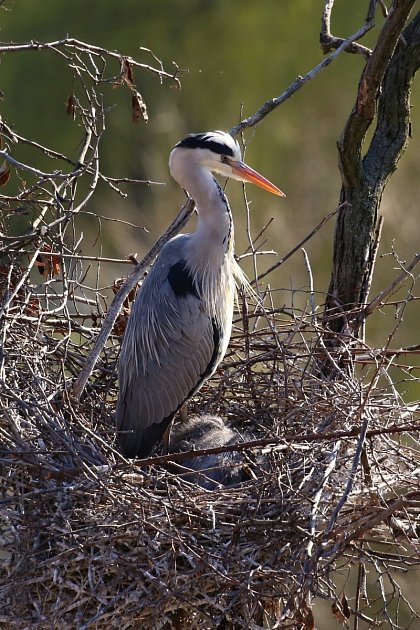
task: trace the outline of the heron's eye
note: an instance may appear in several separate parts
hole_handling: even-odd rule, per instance
[[[226,155],[222,155],[221,158],[221,162],[227,164],[229,163],[229,157]]]

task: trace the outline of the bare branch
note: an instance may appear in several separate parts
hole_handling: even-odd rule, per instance
[[[343,38],[335,37],[331,34],[331,12],[332,12],[335,0],[325,0],[324,10],[322,15],[320,40],[323,52],[327,54],[333,49],[339,48],[345,41]],[[353,42],[346,48],[346,52],[357,54],[361,54],[367,59],[369,58],[372,52],[369,48]],[[362,35],[369,30],[374,27],[374,19],[375,7],[377,0],[370,0],[368,11],[365,21],[367,29]]]
[[[34,40],[29,43],[17,44],[0,45],[0,54],[11,53],[32,50],[36,51],[51,50],[60,54],[64,54],[68,60],[71,58],[65,52],[76,52],[86,53],[100,58],[105,57],[113,58],[120,63],[123,57],[122,55],[104,48],[92,45],[73,38],[66,38],[46,43],[38,42]],[[156,75],[162,79],[169,79],[175,82],[175,84],[180,88],[180,83],[176,72],[171,74],[162,69],[162,63],[160,68],[155,68],[147,64],[141,63],[130,57],[125,57],[130,64]],[[102,79],[100,75],[90,75],[98,82],[109,80]],[[64,53],[60,51],[64,49]]]
[[[415,0],[404,0],[400,2],[394,2],[393,7],[384,24],[374,50],[367,62],[360,81],[355,107],[348,119],[338,143],[340,159],[340,168],[345,186],[352,187],[359,185],[362,178],[362,164],[361,149],[366,132],[375,117],[377,98],[380,86],[401,33]]]
[[[302,77],[298,77],[281,95],[266,102],[256,113],[242,121],[228,131],[234,137],[242,132],[247,128],[254,126],[275,109],[296,93],[300,88],[326,68],[354,42],[360,39],[364,34],[370,30],[372,24],[366,24],[345,40],[341,44],[337,49],[306,74]]]
[[[420,260],[420,253],[415,255],[413,259],[395,279],[373,299],[369,303],[364,310],[364,316],[366,317],[369,315],[382,304],[384,299],[394,291],[398,285],[399,285],[407,279],[407,277],[412,275],[411,273],[414,268],[419,264]]]
[[[311,231],[307,236],[294,247],[284,256],[273,265],[266,270],[266,271],[259,275],[258,280],[261,281],[265,277],[271,273],[280,266],[284,264],[294,253],[303,247],[303,245],[311,239],[331,218],[337,214],[340,209],[342,209],[342,206],[340,206],[332,211],[321,220]]]

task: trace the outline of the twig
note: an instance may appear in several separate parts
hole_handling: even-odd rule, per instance
[[[331,15],[335,0],[326,0],[325,3],[321,21],[321,28],[320,41],[324,54],[328,53],[331,49],[335,49],[342,45],[345,39],[333,36],[330,31]],[[350,53],[361,54],[366,58],[369,58],[372,53],[370,49],[355,42],[355,41],[346,48],[346,52]],[[376,2],[376,0],[370,0],[368,11],[365,21],[366,30],[362,33],[361,37],[369,30],[374,27],[374,13]]]
[[[369,415],[365,409],[364,418],[361,428],[359,429],[360,433],[353,459],[352,466],[344,492],[334,509],[329,521],[328,525],[325,531],[325,535],[329,534],[336,522],[339,513],[346,502],[352,489],[359,466],[363,448],[367,434],[367,432],[369,421]]]
[[[370,30],[371,26],[368,24],[363,26],[348,38],[330,55],[322,60],[319,64],[302,77],[300,76],[280,95],[266,102],[256,113],[242,121],[230,129],[229,133],[234,137],[240,133],[245,129],[253,126],[258,123],[270,113],[296,93],[304,85],[327,67],[354,42],[360,39],[364,34]]]
[[[305,569],[305,574],[307,575],[312,573],[313,566],[312,553],[314,542],[314,538],[316,530],[316,518],[323,491],[330,477],[336,466],[338,453],[341,446],[341,441],[337,439],[328,455],[329,462],[324,471],[320,485],[314,497],[310,517],[309,527],[308,528],[311,539],[309,541],[306,549],[308,557],[307,565]]]
[[[142,468],[148,466],[164,464],[173,461],[180,461],[193,458],[230,452],[246,452],[255,449],[273,446],[275,450],[286,450],[292,445],[304,445],[305,441],[311,443],[337,441],[344,439],[359,438],[358,443],[359,445],[361,437],[366,438],[374,437],[380,435],[390,435],[404,433],[414,433],[420,430],[420,423],[412,423],[404,425],[395,425],[378,429],[372,429],[361,433],[360,427],[350,430],[336,431],[328,433],[310,433],[299,435],[286,435],[280,438],[273,437],[246,441],[231,445],[191,451],[185,451],[168,455],[153,456],[146,458],[134,460],[133,465]]]
[[[17,168],[27,171],[39,177],[46,179],[52,179],[56,178],[60,179],[65,179],[69,177],[69,174],[59,171],[55,171],[51,173],[44,172],[37,169],[17,160],[7,153],[6,149],[2,149],[4,150],[0,150],[0,158],[2,158]]]
[[[68,49],[71,51],[77,51],[100,57],[108,57],[113,58],[120,63],[123,56],[119,53],[101,47],[95,46],[73,38],[65,38],[63,39],[45,43],[34,41],[22,44],[10,44],[0,46],[0,54],[11,53],[32,50],[40,51],[45,50],[52,50],[56,52],[60,52],[60,48]],[[181,86],[176,72],[172,74],[162,70],[162,68],[157,69],[147,64],[141,63],[130,57],[125,57],[131,65],[144,69],[152,73],[157,75],[161,78],[170,79],[174,81],[179,88]]]
[[[314,293],[314,287],[312,270],[310,264],[309,258],[305,249],[302,246],[302,251],[304,258],[306,268],[307,268],[309,279],[310,302],[311,308],[311,318],[313,323],[317,322],[316,321],[316,307]]]
[[[400,274],[382,291],[367,305],[363,312],[364,317],[369,316],[374,310],[380,306],[385,297],[389,295],[394,291],[397,286],[403,282],[420,261],[420,252],[414,256],[412,261],[405,267],[404,271]]]
[[[99,262],[104,263],[122,264],[126,264],[133,265],[133,261],[128,257],[123,259],[106,257],[104,256],[92,256],[77,254],[62,253],[55,251],[40,250],[38,254],[65,260],[67,259],[72,260],[86,260]],[[9,248],[1,248],[0,252],[9,251],[13,251],[14,254],[28,254],[28,251],[24,249],[12,250],[7,249]]]
[[[325,216],[323,218],[303,240],[302,240],[291,250],[283,257],[261,274],[259,274],[259,281],[265,277],[287,261],[295,252],[302,248],[302,246],[314,236],[326,223],[342,209],[342,204]],[[251,281],[251,285],[253,285],[255,281]]]

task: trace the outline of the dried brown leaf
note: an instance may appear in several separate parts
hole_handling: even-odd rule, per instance
[[[73,93],[71,93],[68,98],[67,100],[66,107],[66,113],[73,118],[73,121],[75,118],[75,111],[76,101],[75,97]]]
[[[43,252],[38,255],[36,259],[35,264],[38,268],[39,273],[45,278],[52,278],[56,276],[60,275],[61,271],[60,261],[58,256],[54,254],[50,255]],[[44,249],[47,251],[51,251],[50,246],[44,244]]]
[[[350,618],[351,613],[345,593],[343,592],[341,599],[341,602],[343,613],[347,619]]]
[[[10,177],[10,169],[5,161],[3,164],[0,169],[0,187],[4,186],[8,181]]]
[[[331,607],[333,616],[339,623],[344,624],[346,623],[347,619],[350,619],[351,613],[345,593],[343,591],[339,602],[334,602]]]
[[[133,71],[132,66],[128,59],[124,58],[122,65],[122,73],[127,83],[132,87],[135,85],[134,82]]]
[[[133,122],[138,122],[141,116],[145,122],[149,121],[148,120],[148,115],[146,106],[140,94],[136,91],[134,91],[132,97],[132,118]]]
[[[300,609],[296,611],[296,617],[302,625],[305,630],[315,630],[315,623],[313,613],[311,608],[305,604],[300,608]]]

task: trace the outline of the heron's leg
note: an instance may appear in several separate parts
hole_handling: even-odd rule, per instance
[[[168,426],[163,436],[162,441],[162,450],[163,454],[168,454],[170,439],[171,429],[173,422],[172,420]],[[178,416],[181,422],[185,422],[187,420],[188,412],[188,402],[185,402],[180,408],[177,413]]]
[[[186,422],[188,417],[188,402],[185,402],[181,407],[179,410],[179,418],[181,422]]]
[[[162,454],[166,455],[167,453],[168,455],[168,450],[170,439],[170,435],[172,423],[172,421],[171,421],[168,426],[163,435],[162,440]]]

